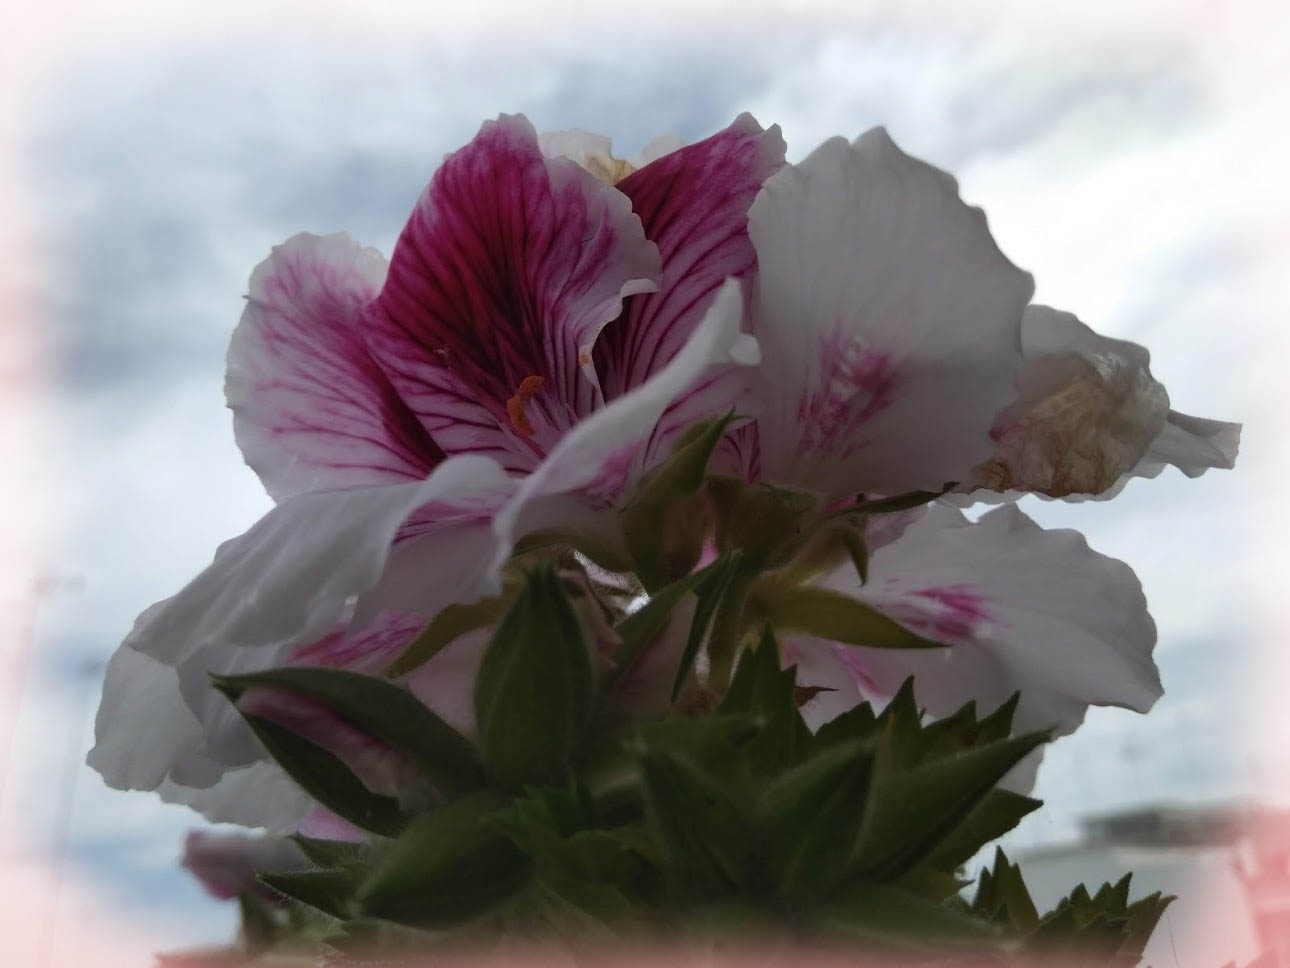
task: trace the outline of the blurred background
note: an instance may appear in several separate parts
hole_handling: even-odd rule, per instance
[[[1097,550],[1129,561],[1142,579],[1161,636],[1156,655],[1168,693],[1149,716],[1095,709],[1082,730],[1052,747],[1038,779],[1047,806],[1008,838],[1043,902],[1046,884],[1140,868],[1144,887],[1185,894],[1162,925],[1155,963],[1207,966],[1253,957],[1262,941],[1237,864],[1258,863],[1230,832],[1232,811],[1289,803],[1286,638],[1286,321],[1290,207],[1285,5],[1257,3],[1008,4],[723,3],[409,5],[165,4],[133,0],[106,5],[9,2],[0,7],[0,488],[0,952],[19,965],[148,965],[151,951],[227,940],[236,928],[233,908],[208,899],[177,865],[183,834],[201,819],[146,795],[111,792],[84,765],[103,665],[141,609],[176,590],[270,505],[236,450],[222,396],[223,356],[252,267],[291,233],[345,231],[387,253],[438,161],[499,112],[525,112],[539,130],[578,127],[610,134],[623,157],[664,131],[699,140],[744,111],[782,127],[794,161],[827,137],[885,124],[901,147],[955,173],[967,200],[984,208],[1002,249],[1037,278],[1037,300],[1073,311],[1103,333],[1145,343],[1177,410],[1246,423],[1238,471],[1133,482],[1112,504],[1025,503],[1045,526],[1079,528]],[[1228,907],[1237,930],[1205,920]]]

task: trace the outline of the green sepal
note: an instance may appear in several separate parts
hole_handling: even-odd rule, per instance
[[[519,888],[527,872],[527,859],[509,840],[485,824],[484,816],[502,802],[491,793],[476,793],[416,819],[358,891],[360,913],[416,927],[429,928],[450,928],[487,912]]]
[[[927,504],[952,490],[958,483],[949,481],[940,491],[913,491],[888,497],[873,499],[862,499],[853,504],[831,512],[830,517],[889,513],[912,509]]]
[[[214,677],[220,688],[236,702],[235,696],[251,687],[269,687],[281,689],[322,704],[332,712],[383,742],[410,755],[425,772],[436,789],[444,796],[453,796],[478,787],[482,780],[479,759],[471,743],[407,690],[382,678],[333,668],[297,666],[273,669],[247,675]]]
[[[522,591],[500,621],[484,655],[475,684],[474,699],[482,754],[489,771],[504,783],[517,787],[561,778],[582,742],[593,707],[594,673],[586,632],[556,573],[549,564],[539,565],[529,573]]]
[[[636,566],[635,570],[648,588],[660,587],[690,572],[701,553],[705,536],[706,506],[699,494],[711,455],[735,416],[732,411],[720,416],[696,423],[681,436],[671,455],[650,473],[622,515],[622,528],[626,545]]]
[[[653,593],[645,604],[622,619],[614,628],[621,641],[614,657],[616,669],[629,668],[662,634],[676,606],[702,582],[706,581],[718,562],[714,562],[704,568],[676,581]]]
[[[257,880],[291,902],[302,904],[337,920],[345,920],[355,915],[354,894],[358,884],[351,872],[338,868],[277,873],[266,872],[257,874]]]
[[[296,833],[288,838],[297,845],[308,860],[319,868],[328,869],[342,869],[355,874],[369,871],[379,861],[380,848],[370,843],[331,840],[308,837]]]
[[[776,628],[799,632],[842,643],[877,648],[905,649],[910,648],[942,648],[945,644],[930,640],[906,628],[867,604],[842,593],[818,586],[781,586],[771,581],[759,585],[754,594],[756,602],[764,615]]]
[[[846,528],[837,528],[835,532],[849,555],[861,584],[867,584],[869,575],[869,553],[867,544],[863,538],[863,525],[859,532]]]
[[[757,483],[731,490],[731,505],[725,509],[722,547],[740,548],[753,571],[778,568],[788,564],[808,543],[814,534],[814,521],[819,502],[816,496],[807,492]]]
[[[671,700],[675,701],[692,669],[696,658],[721,603],[734,582],[741,565],[741,553],[737,550],[725,554],[715,562],[702,580],[692,588],[698,598],[689,634],[675,676],[671,696]]]
[[[414,670],[427,662],[459,637],[493,623],[503,612],[510,600],[508,595],[486,598],[472,604],[454,604],[446,607],[416,636],[384,670],[383,674],[389,678],[396,678]]]
[[[270,755],[303,790],[337,815],[362,829],[385,836],[397,836],[407,825],[409,818],[395,799],[372,793],[339,758],[303,739],[284,727],[270,721],[242,713],[243,718]],[[236,706],[241,690],[216,679],[215,684]]]

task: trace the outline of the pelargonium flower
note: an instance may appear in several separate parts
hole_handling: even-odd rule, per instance
[[[235,673],[296,661],[374,671],[404,647],[430,615],[498,592],[500,572],[521,541],[565,540],[623,571],[642,569],[623,522],[652,475],[690,428],[714,417],[736,415],[711,468],[747,490],[795,494],[814,523],[856,497],[984,485],[1053,492],[1051,477],[1029,473],[1036,452],[1062,477],[1089,454],[1102,472],[1060,489],[1102,488],[1157,459],[1192,469],[1230,462],[1229,427],[1166,413],[1141,358],[1087,375],[1063,363],[1089,340],[1032,341],[1048,317],[1030,303],[1032,280],[1000,253],[979,210],[964,205],[950,176],[903,153],[882,130],[827,142],[798,165],[784,165],[780,135],[743,116],[723,132],[689,147],[649,149],[639,165],[614,159],[604,138],[568,132],[540,140],[524,118],[502,116],[445,161],[418,202],[389,262],[343,236],[294,236],[253,273],[247,308],[230,345],[227,390],[239,446],[278,505],[246,533],[222,546],[211,566],[174,597],[146,611],[110,665],[91,761],[113,786],[156,789],[217,819],[245,820],[254,788],[258,823],[290,826],[313,805],[276,774],[234,710],[208,687],[206,672]],[[866,535],[884,583],[849,591],[913,630],[955,604],[947,596],[971,573],[991,631],[940,628],[966,684],[1026,682],[1041,706],[1117,702],[1144,707],[1158,690],[1149,654],[1154,639],[1135,578],[1078,548],[1069,567],[1096,577],[1055,598],[1035,595],[1035,624],[1054,626],[1096,593],[1131,633],[1085,628],[1101,674],[1060,691],[1070,669],[1042,638],[1013,629],[1017,613],[1000,558],[1055,576],[1073,552],[1063,537],[1035,538],[1012,510],[962,528],[938,508]],[[482,635],[461,639],[405,681],[428,705],[446,709],[467,694]],[[1092,401],[1075,437],[1048,414],[1070,371]],[[830,687],[841,695],[872,674],[866,657]],[[681,516],[698,546],[708,522]],[[1132,686],[1113,686],[1117,664]],[[1220,455],[1198,458],[1199,440]]]

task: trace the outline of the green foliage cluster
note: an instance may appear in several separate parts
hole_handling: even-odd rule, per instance
[[[390,679],[322,668],[286,668],[215,682],[233,702],[253,687],[285,690],[323,707],[415,765],[431,795],[428,803],[375,794],[335,755],[268,719],[247,715],[249,724],[284,769],[330,810],[371,834],[364,844],[296,838],[314,869],[259,875],[285,902],[285,914],[254,906],[254,946],[266,951],[305,950],[338,957],[360,951],[368,959],[534,940],[581,949],[636,943],[817,945],[877,955],[941,961],[958,956],[1027,961],[1049,953],[1134,965],[1168,900],[1157,895],[1129,904],[1128,878],[1090,894],[1079,886],[1051,912],[1039,916],[1017,869],[999,851],[968,901],[964,864],[1041,804],[998,785],[1011,769],[1050,737],[1045,732],[1011,735],[1016,698],[983,716],[969,703],[949,718],[927,721],[909,681],[881,712],[861,704],[812,732],[802,718],[794,668],[784,669],[770,626],[741,648],[728,687],[705,707],[674,704],[668,717],[635,725],[614,720],[615,678],[598,672],[598,658],[566,583],[548,562],[523,576],[496,625],[474,688],[478,741],[470,741]],[[640,654],[684,595],[699,597],[676,685],[679,691],[739,562],[737,552],[669,586],[618,623],[620,660]]]

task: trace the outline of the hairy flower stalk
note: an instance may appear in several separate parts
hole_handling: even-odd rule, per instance
[[[1030,304],[1033,282],[1003,254],[950,175],[904,154],[882,129],[828,142],[792,165],[779,134],[746,116],[695,145],[658,141],[632,163],[613,158],[606,139],[576,131],[539,137],[524,117],[503,115],[443,162],[416,205],[389,260],[343,236],[294,235],[257,267],[229,349],[226,391],[239,447],[277,504],[185,587],[143,613],[109,665],[90,762],[111,785],[191,805],[208,818],[295,835],[312,868],[267,872],[259,883],[288,905],[261,925],[256,949],[428,954],[445,942],[555,938],[576,948],[594,938],[747,939],[754,929],[807,943],[903,947],[935,928],[948,950],[1036,957],[1055,941],[1132,963],[1167,901],[1128,902],[1127,883],[1072,896],[1042,919],[1002,854],[971,904],[960,899],[962,864],[1039,804],[1026,797],[1043,744],[1078,727],[1090,704],[1148,710],[1161,693],[1144,593],[1128,565],[1092,551],[1076,532],[1041,529],[1012,503],[1022,495],[1101,500],[1171,464],[1190,476],[1234,463],[1240,427],[1174,412],[1141,346],[1101,336],[1069,314]],[[972,521],[958,508],[978,501],[1002,505]]]

